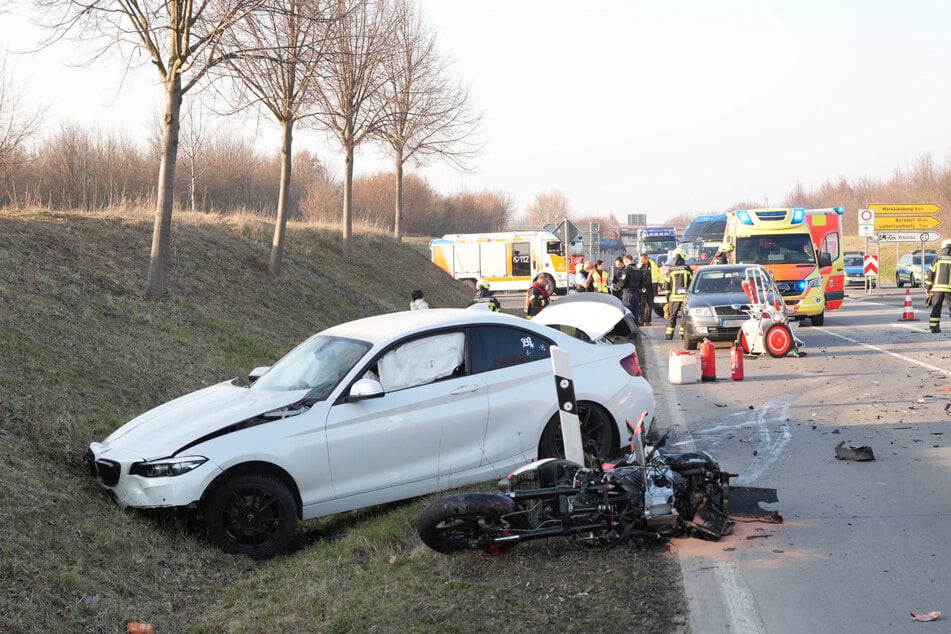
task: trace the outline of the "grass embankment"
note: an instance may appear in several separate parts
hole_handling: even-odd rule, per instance
[[[204,385],[246,374],[252,367],[269,364],[314,331],[342,321],[407,308],[411,289],[423,288],[432,307],[465,305],[472,293],[433,267],[419,243],[399,245],[382,235],[357,235],[351,258],[341,258],[339,232],[291,225],[283,276],[273,280],[266,273],[272,226],[256,219],[177,215],[172,234],[169,294],[155,303],[142,300],[152,229],[150,217],[76,213],[0,212],[0,527],[0,631],[124,632],[127,620],[151,622],[159,632],[537,631],[666,632],[684,629],[682,592],[676,562],[662,550],[625,547],[602,553],[573,552],[563,540],[523,545],[504,558],[473,554],[445,558],[422,546],[413,529],[424,499],[302,523],[293,552],[262,564],[220,553],[174,521],[118,508],[84,471],[84,447],[142,411]]]

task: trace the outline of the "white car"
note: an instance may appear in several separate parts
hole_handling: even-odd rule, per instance
[[[92,473],[123,507],[183,507],[199,510],[210,540],[225,551],[265,559],[285,549],[293,539],[297,519],[309,519],[503,477],[515,467],[533,459],[562,452],[558,406],[549,349],[557,345],[570,354],[585,451],[602,458],[616,452],[626,440],[625,420],[655,411],[652,389],[642,376],[635,348],[628,338],[637,329],[620,303],[612,296],[560,298],[532,320],[478,309],[437,309],[386,314],[337,325],[307,339],[271,367],[253,370],[248,387],[227,381],[170,401],[127,422],[101,442],[91,442],[86,457]]]

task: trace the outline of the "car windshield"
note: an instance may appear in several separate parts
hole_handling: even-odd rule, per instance
[[[698,241],[691,243],[684,243],[679,246],[684,254],[685,263],[689,265],[703,264],[707,264],[711,263],[713,257],[719,249],[720,243],[707,243]]]
[[[694,294],[702,295],[724,293],[739,293],[743,292],[742,286],[743,274],[739,271],[731,271],[725,272],[715,267],[709,268],[705,267],[697,272],[691,291]]]
[[[864,266],[864,260],[863,256],[846,256],[844,259],[844,265],[848,267],[859,266]]]
[[[788,264],[815,263],[815,251],[810,236],[806,234],[780,235],[774,235],[737,238],[736,243],[736,261],[746,263],[769,264]]]
[[[285,391],[310,390],[306,397],[319,400],[325,398],[372,346],[368,342],[320,335],[315,335],[296,347],[281,359],[267,372],[251,385],[251,389],[274,391]]]

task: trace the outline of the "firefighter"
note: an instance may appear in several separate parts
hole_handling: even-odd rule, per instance
[[[940,333],[940,320],[942,304],[947,300],[949,308],[949,315],[951,315],[951,239],[946,239],[941,244],[941,251],[935,259],[926,274],[925,287],[928,300],[932,307],[929,320],[930,332],[935,333]]]
[[[693,276],[691,268],[685,264],[682,251],[678,249],[674,251],[673,265],[668,272],[665,287],[668,293],[667,298],[665,339],[669,340],[673,338],[678,316],[683,308],[683,304],[686,299],[686,289],[689,285]],[[684,334],[682,323],[679,331],[680,337]]]
[[[725,242],[720,245],[720,247],[716,254],[714,255],[713,264],[729,264],[729,255],[733,248],[732,244]]]
[[[526,293],[524,308],[524,315],[529,319],[540,312],[547,306],[550,301],[550,295],[547,287],[546,280],[541,277],[545,274],[539,274],[534,279],[532,285]]]
[[[476,293],[474,297],[467,306],[478,304],[487,304],[491,311],[496,312],[501,312],[502,308],[500,302],[490,290],[490,285],[485,279],[479,279],[476,284]]]

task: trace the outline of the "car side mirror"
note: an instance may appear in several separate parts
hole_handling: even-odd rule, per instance
[[[255,368],[249,373],[248,378],[249,382],[253,383],[270,369],[270,366],[261,366]]]
[[[820,252],[818,258],[818,264],[820,268],[829,267],[833,264],[832,263],[831,254],[824,252]]]
[[[352,386],[346,398],[347,402],[355,402],[366,399],[383,397],[385,393],[384,389],[381,383],[377,380],[367,378],[363,378],[356,381]]]

